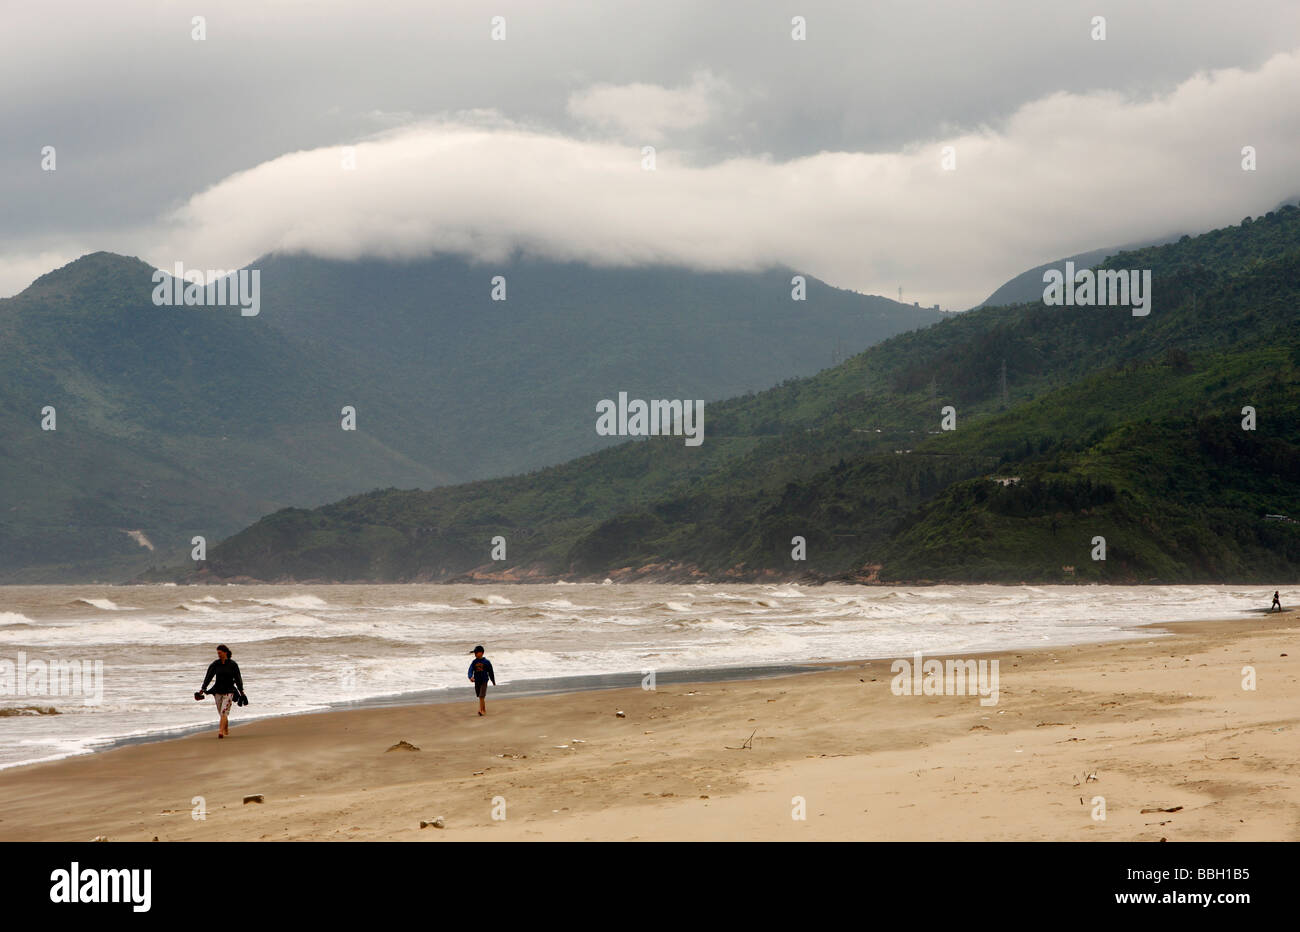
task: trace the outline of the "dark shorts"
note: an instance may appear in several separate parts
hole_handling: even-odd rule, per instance
[[[474,688],[476,697],[485,698],[487,693],[488,681],[479,682],[475,681]]]

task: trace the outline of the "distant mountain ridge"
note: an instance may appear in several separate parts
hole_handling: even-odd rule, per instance
[[[591,269],[579,265],[521,262],[487,268],[444,257],[412,262],[334,262],[302,256],[269,256],[259,261],[260,314],[246,317],[233,307],[155,307],[152,267],[138,260],[100,251],[42,276],[21,293],[0,303],[0,581],[121,579],[170,554],[187,553],[196,534],[214,543],[265,513],[287,505],[310,506],[388,484],[427,487],[538,468],[609,444],[594,431],[596,401],[622,389],[712,400],[819,370],[838,354],[939,319],[941,314],[840,290],[808,277],[808,301],[792,302],[789,271],[718,275],[677,269]],[[494,275],[506,277],[507,301],[490,300]],[[341,430],[343,406],[356,408],[356,431]],[[56,430],[40,429],[45,407],[56,411]]]
[[[1109,257],[1120,253],[1168,243],[1179,238],[1179,233],[1122,246],[1095,249],[1052,261],[1027,270],[1004,283],[975,308],[1037,302],[1042,299],[1044,284],[1042,274],[1050,269],[1063,270],[1067,262],[1071,262],[1076,269],[1092,268],[1102,263]]]
[[[381,490],[312,509],[287,509],[267,516],[216,547],[205,565],[188,564],[144,578],[221,581],[234,579],[378,581],[597,579],[723,580],[844,578],[862,581],[1043,582],[1287,582],[1300,580],[1300,524],[1266,517],[1300,515],[1300,209],[1288,206],[1242,224],[1114,255],[1104,268],[1151,270],[1154,294],[1150,316],[1135,318],[1127,307],[1048,307],[1039,302],[978,309],[896,337],[815,375],[710,405],[711,438],[695,450],[666,437],[629,442],[534,473],[426,491]],[[490,559],[490,540],[500,535],[509,543],[508,560]]]

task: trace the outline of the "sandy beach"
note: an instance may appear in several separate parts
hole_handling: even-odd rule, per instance
[[[921,840],[1300,840],[1300,652],[1294,643],[1300,615],[1289,614],[1161,626],[1176,635],[1108,644],[997,653],[1001,683],[997,705],[981,706],[978,696],[898,696],[891,691],[890,660],[859,662],[817,673],[749,681],[597,691],[492,701],[480,719],[468,686],[463,703],[360,709],[233,724],[231,739],[217,741],[214,732],[0,771],[0,841],[85,841],[340,840]],[[1258,688],[1243,689],[1243,667],[1254,667]],[[388,750],[403,740],[420,750]]]

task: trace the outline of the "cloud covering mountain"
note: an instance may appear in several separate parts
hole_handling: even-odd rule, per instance
[[[1202,4],[1156,4],[1110,18],[1104,43],[1089,38],[1090,7],[1008,4],[976,16],[961,4],[868,13],[811,4],[807,42],[791,41],[788,12],[763,4],[650,18],[642,12],[603,10],[585,20],[575,4],[502,5],[511,31],[495,44],[480,9],[455,4],[433,18],[413,5],[405,34],[392,21],[357,23],[337,4],[285,4],[212,13],[206,42],[191,41],[188,18],[145,17],[143,6],[127,3],[121,17],[141,27],[129,33],[93,7],[81,7],[85,29],[100,28],[98,43],[76,31],[63,44],[70,73],[132,53],[146,76],[177,66],[175,88],[128,73],[105,80],[119,93],[98,120],[86,119],[87,100],[70,97],[66,75],[30,58],[9,38],[6,72],[26,65],[43,90],[44,111],[23,99],[6,104],[8,138],[0,152],[9,218],[1,228],[0,293],[14,293],[41,271],[93,248],[135,253],[160,266],[231,268],[271,251],[302,251],[329,258],[410,257],[443,251],[493,264],[514,253],[603,265],[677,265],[709,270],[749,270],[786,263],[842,287],[959,307],[973,305],[1026,264],[1116,241],[1219,226],[1293,195],[1300,161],[1300,115],[1292,103],[1300,69],[1294,8],[1264,3],[1248,24]],[[385,43],[383,60],[355,74],[316,59]],[[195,89],[219,68],[234,100],[209,100]],[[275,52],[304,82],[286,86],[255,53]],[[58,170],[32,179],[44,143],[62,143]],[[1131,53],[1154,44],[1171,48],[1158,62]],[[1245,145],[1257,150],[1257,171],[1240,167]],[[656,146],[655,172],[642,170],[645,145]],[[162,139],[145,117],[150,113],[172,128]],[[230,72],[244,62],[263,84]],[[942,166],[944,146],[952,146],[955,170]],[[356,169],[341,167],[352,146]]]

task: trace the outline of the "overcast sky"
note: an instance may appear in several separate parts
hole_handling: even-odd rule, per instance
[[[1070,253],[1175,232],[1197,232],[1264,212],[1300,191],[1300,8],[1296,0],[1124,0],[900,0],[896,2],[492,0],[488,2],[281,0],[0,1],[0,295],[13,294],[50,269],[96,249],[136,255],[160,267],[234,268],[273,250],[302,250],[325,256],[419,256],[445,250],[500,264],[515,252],[609,264],[665,263],[736,270],[787,264],[845,288],[964,309],[1027,267]],[[1242,147],[1256,147],[1257,171],[1242,171]],[[642,170],[642,146],[656,147],[655,171]],[[56,148],[56,171],[41,170],[45,146]],[[505,41],[491,38],[493,15],[505,17]],[[806,19],[806,41],[791,39],[794,16]],[[195,15],[206,16],[206,40],[192,38]],[[1095,16],[1105,16],[1105,41],[1092,39]],[[942,165],[944,146],[954,147],[955,170]]]

